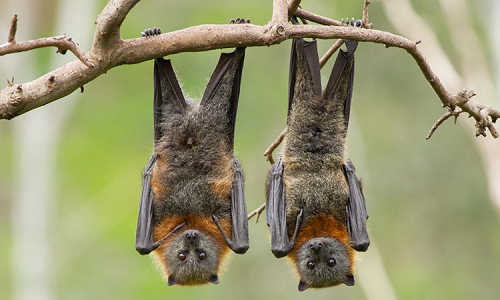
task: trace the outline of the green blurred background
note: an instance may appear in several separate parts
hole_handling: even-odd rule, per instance
[[[190,288],[168,287],[149,257],[140,256],[134,249],[136,220],[141,186],[141,173],[153,149],[153,61],[117,67],[86,85],[85,90],[9,121],[0,121],[0,299],[309,299],[497,299],[500,292],[500,239],[499,213],[492,191],[500,182],[484,149],[499,149],[498,143],[489,136],[478,143],[473,131],[474,121],[463,116],[455,126],[451,120],[442,125],[428,142],[424,139],[431,126],[445,111],[411,57],[404,50],[364,42],[358,46],[352,116],[349,132],[349,153],[364,181],[372,247],[360,257],[356,286],[297,292],[298,281],[286,259],[275,259],[270,250],[268,233],[264,218],[250,221],[250,248],[246,255],[233,255],[217,285]],[[261,154],[285,127],[290,40],[277,46],[247,48],[235,137],[235,151],[245,170],[247,204],[249,212],[264,202],[264,181],[269,164]],[[253,24],[265,25],[271,17],[272,0],[234,1],[140,1],[122,25],[122,39],[136,38],[144,28],[158,26],[165,32],[206,23],[223,24],[236,17],[249,18]],[[90,46],[96,17],[107,1],[81,1],[80,5],[62,0],[27,1],[0,0],[0,32],[6,37],[12,14],[18,13],[18,41],[67,33],[86,51]],[[71,53],[61,56],[52,48],[0,57],[0,79],[15,77],[15,83],[28,82],[75,58]],[[445,52],[461,76],[471,76],[461,51],[450,34],[444,0],[412,0],[413,9],[434,32]],[[182,54],[170,56],[186,95],[200,97],[222,51],[215,51]],[[495,48],[490,33],[495,1],[455,1],[467,5],[469,27],[480,41],[481,53],[471,53],[485,58],[486,66],[475,73],[486,75],[495,87]],[[338,20],[343,17],[361,18],[363,0],[303,0],[304,9]],[[390,21],[396,15],[387,15],[388,0],[372,0],[370,19],[376,29],[396,32],[412,27],[396,28]],[[458,86],[473,89],[479,94],[474,100],[499,106],[497,90],[487,100],[477,86]],[[319,42],[320,56],[332,45],[333,41]],[[32,189],[35,195],[47,192],[42,200],[23,194]],[[323,68],[324,81],[331,70],[333,59]],[[415,40],[427,41],[417,30]],[[36,204],[21,204],[23,196]],[[437,53],[421,51],[430,59]],[[25,239],[38,230],[34,239]],[[445,83],[447,76],[438,74]]]

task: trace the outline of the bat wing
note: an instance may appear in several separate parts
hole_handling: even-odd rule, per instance
[[[248,221],[246,205],[243,186],[243,177],[241,167],[236,159],[233,161],[233,167],[234,175],[231,194],[232,234],[232,242],[227,236],[221,226],[216,216],[212,215],[214,220],[217,225],[230,249],[236,253],[243,254],[248,250],[249,246]]]
[[[154,63],[154,101],[153,105],[154,115],[154,139],[156,144],[163,135],[161,123],[165,112],[182,112],[187,106],[170,61],[162,58],[157,58]],[[152,171],[156,163],[156,154],[153,154],[146,166],[143,176],[139,211],[136,234],[136,249],[141,255],[148,254],[153,251],[172,233],[184,224],[178,226],[166,236],[157,242],[153,242],[153,210],[152,206],[153,198],[151,187],[151,177]]]
[[[231,149],[233,148],[234,140],[234,131],[241,81],[245,52],[245,48],[240,47],[229,53],[222,53],[218,63],[208,83],[201,101],[199,105],[208,108],[211,114],[220,114],[221,120],[228,124],[226,128]]]
[[[154,63],[154,132],[155,144],[163,136],[162,127],[161,125],[164,113],[183,112],[187,105],[181,89],[170,61],[162,58],[157,58]]]
[[[282,162],[282,158],[280,157],[277,163],[271,167],[271,178],[268,198],[266,202],[266,219],[267,223],[270,228],[271,238],[271,252],[278,258],[286,256],[292,249],[295,243],[296,236],[302,219],[302,209],[297,217],[295,230],[291,242],[288,237],[286,217],[285,196],[285,186],[283,181],[284,165]]]
[[[346,208],[347,216],[347,223],[348,231],[351,247],[357,251],[363,252],[367,250],[370,244],[367,228],[366,221],[368,217],[365,200],[362,190],[360,181],[355,171],[354,164],[349,160],[342,167],[343,171],[347,181],[350,193],[348,203]]]
[[[173,233],[183,226],[185,222],[177,226],[169,233],[164,237],[158,241],[154,242],[153,239],[153,226],[152,222],[153,218],[153,212],[152,203],[153,199],[151,187],[151,173],[156,162],[156,155],[153,153],[143,173],[143,183],[142,187],[139,211],[136,234],[136,250],[142,255],[148,254],[156,249],[166,239]]]
[[[290,61],[288,104],[288,116],[291,112],[293,102],[297,99],[309,99],[312,97],[321,95],[321,80],[319,60],[316,41],[306,41],[303,39],[293,39]]]
[[[354,79],[354,53],[357,47],[358,42],[356,41],[346,40],[347,52],[340,49],[327,85],[324,94],[324,98],[333,100],[335,109],[334,114],[341,113],[344,119],[346,128],[345,132],[347,133],[347,128],[349,121]]]

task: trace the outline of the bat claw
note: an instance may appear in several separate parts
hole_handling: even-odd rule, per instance
[[[249,24],[251,23],[249,19],[239,18],[235,18],[237,19],[231,19],[229,23],[232,24]]]
[[[356,19],[352,18],[349,21],[349,18],[342,18],[341,21],[342,24],[347,26],[351,25],[352,26],[359,27],[363,27],[364,24],[363,23],[360,19],[356,21],[354,20]]]
[[[161,34],[161,29],[156,27],[152,28],[154,29],[148,28],[150,29],[145,29],[141,34],[142,37],[149,37]]]

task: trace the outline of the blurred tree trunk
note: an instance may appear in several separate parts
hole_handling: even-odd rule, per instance
[[[64,123],[75,101],[68,99],[34,111],[13,122],[15,184],[12,193],[12,228],[13,244],[12,269],[13,299],[54,299],[52,288],[54,284],[53,268],[55,261],[51,255],[51,237],[55,231],[51,226],[51,217],[57,197],[57,148]],[[30,0],[9,0],[4,11],[4,20],[10,19],[13,13],[17,13],[22,22],[17,35],[26,38],[35,38],[40,27],[55,26],[55,32],[67,32],[80,41],[91,41],[93,32],[93,24],[88,21],[95,17],[95,1],[80,2],[68,0],[63,0],[58,3],[56,13],[53,12],[53,6],[44,5],[35,10],[38,1]],[[18,79],[38,77],[41,70],[37,70],[36,52],[29,52],[22,55],[12,56],[7,60],[2,61],[6,74],[15,73]],[[54,69],[71,60],[68,56],[52,55],[48,69]],[[55,18],[51,20],[42,19],[55,13]],[[79,93],[74,93],[67,97],[76,98]]]

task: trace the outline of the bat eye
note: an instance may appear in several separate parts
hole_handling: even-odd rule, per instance
[[[333,267],[335,264],[336,263],[334,259],[332,258],[330,258],[327,263],[328,266]]]
[[[307,267],[310,269],[314,269],[315,267],[315,263],[311,261],[307,263]]]
[[[206,258],[206,254],[204,252],[200,252],[199,254],[198,252],[198,257],[200,260],[204,260]]]
[[[186,259],[186,254],[181,252],[181,253],[178,254],[178,259],[182,261]]]

